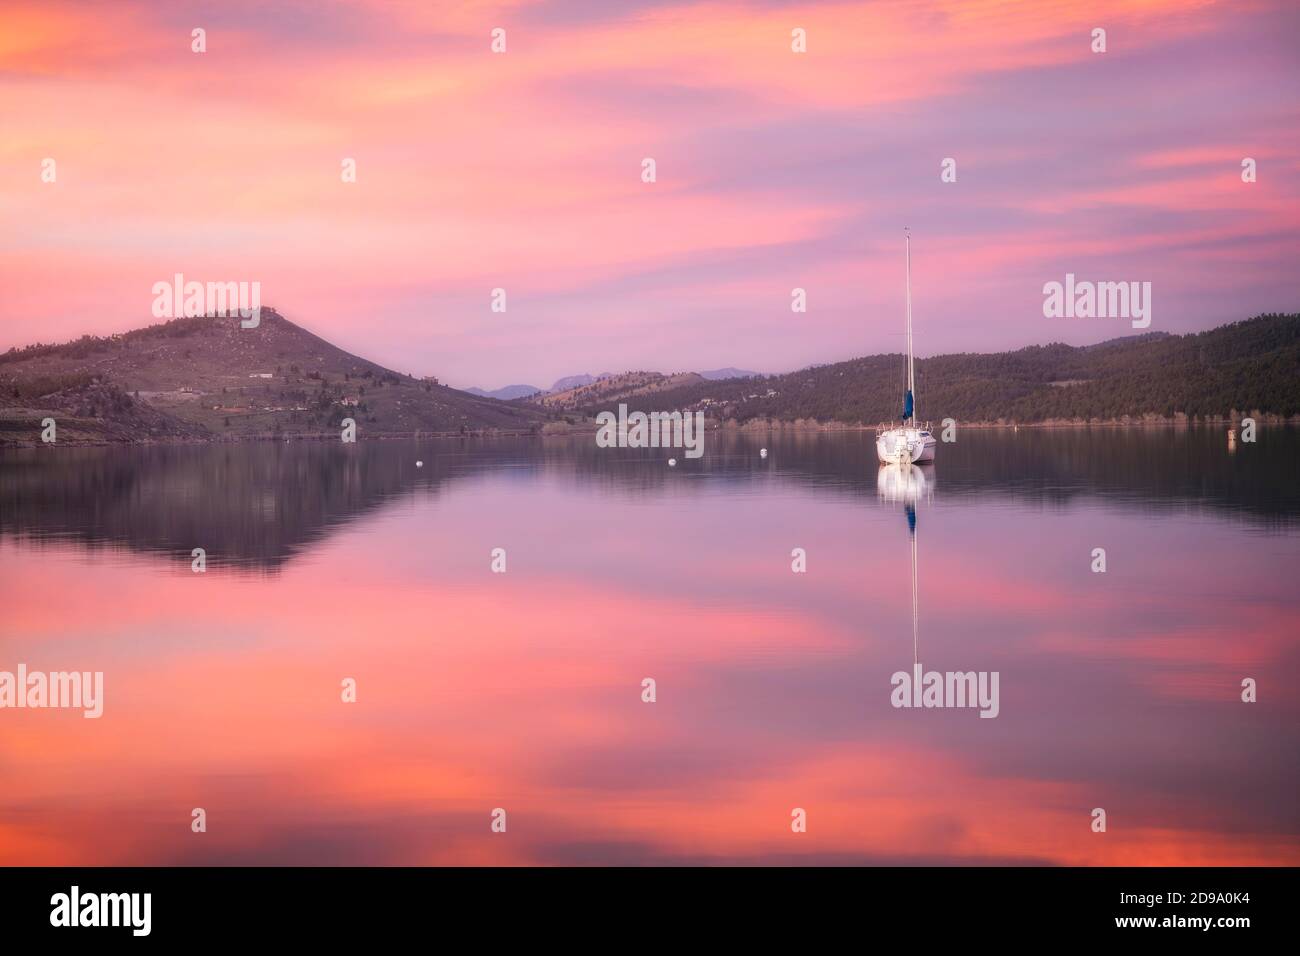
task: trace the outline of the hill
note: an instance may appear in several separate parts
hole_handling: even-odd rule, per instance
[[[0,354],[0,434],[11,440],[37,438],[40,420],[48,414],[60,422],[60,437],[115,441],[328,434],[336,435],[342,419],[353,418],[361,436],[418,432],[444,434],[490,431],[537,431],[548,416],[537,409],[474,396],[439,384],[435,379],[416,379],[350,354],[294,324],[272,309],[263,308],[258,328],[244,329],[235,317],[209,316],[177,319],[110,337],[87,337],[61,345],[36,345]]]
[[[1008,353],[943,355],[916,361],[918,413],[935,424],[947,416],[964,423],[1080,421],[1225,417],[1234,412],[1290,417],[1300,414],[1300,314],[1268,314],[1201,333],[1184,335],[1148,334],[1079,348],[1060,344],[1028,347]],[[705,410],[709,417],[741,424],[755,420],[836,422],[846,424],[875,424],[900,416],[905,382],[905,358],[897,354],[872,356],[773,376],[720,381],[655,382],[654,397],[643,410]],[[571,410],[590,415],[637,390],[575,393]]]
[[[432,378],[416,379],[350,354],[264,307],[258,329],[242,329],[237,318],[213,316],[179,319],[108,337],[87,337],[60,345],[34,345],[0,354],[0,442],[38,442],[44,417],[57,420],[60,441],[194,441],[245,437],[336,436],[342,419],[355,419],[360,437],[412,434],[531,433],[584,426],[582,420],[625,401],[639,410],[703,410],[716,422],[797,421],[854,425],[893,420],[900,412],[904,383],[903,355],[876,355],[779,375],[711,380],[700,373],[630,372],[593,378],[569,388],[506,402],[449,388]],[[1268,314],[1193,335],[1146,334],[1079,348],[1055,343],[1005,353],[944,355],[916,361],[918,410],[924,420],[970,423],[1222,418],[1237,413],[1289,418],[1300,414],[1300,314]]]
[[[602,406],[669,390],[687,388],[708,381],[699,374],[691,372],[668,375],[659,372],[637,371],[604,376],[566,390],[541,394],[532,397],[529,402],[549,409],[570,410]]]
[[[464,389],[467,393],[482,397],[489,397],[506,401],[533,398],[541,403],[542,396],[575,391],[576,389],[615,377],[611,372],[595,376],[586,373],[560,378],[549,390],[529,385],[510,385],[492,390],[486,390],[475,387]],[[698,372],[699,377],[711,380],[753,377],[761,373],[729,367]],[[660,373],[623,373],[627,375],[639,374],[643,375]]]
[[[585,373],[563,377],[557,380],[548,391],[554,393],[566,391],[580,386],[589,384],[595,381],[602,376],[595,376]]]

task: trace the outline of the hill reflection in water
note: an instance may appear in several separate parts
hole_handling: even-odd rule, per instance
[[[965,432],[923,471],[924,494],[884,487],[868,433],[708,437],[705,458],[668,468],[663,453],[598,449],[584,440],[29,450],[0,457],[0,666],[104,671],[104,717],[49,710],[0,711],[0,863],[987,863],[1300,863],[1296,754],[1300,739],[1296,434],[1274,429],[1230,457],[1217,431],[1105,431]],[[1000,714],[892,708],[890,675],[913,662],[908,506],[918,520],[921,660],[927,668],[1000,672]],[[509,810],[509,834],[489,832],[494,807]],[[208,810],[209,832],[189,833],[190,810]],[[1243,677],[1259,681],[1259,703],[1240,702]],[[208,550],[208,573],[190,572],[190,549]],[[808,833],[790,832],[791,808],[808,810]],[[1105,807],[1110,831],[1092,834],[1090,812]],[[357,703],[341,703],[342,679],[357,680]],[[492,549],[508,553],[508,573],[490,571]],[[1089,570],[1096,547],[1107,549],[1107,573]],[[657,680],[657,702],[641,702],[644,678]],[[793,549],[807,553],[807,573],[791,573]]]

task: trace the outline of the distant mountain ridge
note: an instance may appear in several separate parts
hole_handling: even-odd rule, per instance
[[[612,373],[603,373],[599,377],[588,374],[581,374],[564,377],[556,381],[548,391],[552,393],[560,392],[590,384],[603,377],[607,377]]]
[[[504,401],[508,401],[531,396],[544,390],[535,386],[521,385],[511,385],[489,391],[474,387],[463,389],[467,393],[481,397],[488,397]]]
[[[510,385],[489,391],[474,386],[463,390],[468,393],[482,397],[489,397],[507,401],[527,398],[541,394],[554,394],[568,391],[590,385],[602,380],[617,377],[612,373],[605,372],[598,376],[587,374],[581,374],[564,377],[556,381],[548,390],[530,385]],[[761,373],[730,367],[694,373],[708,380],[755,377]]]
[[[549,409],[568,410],[590,407],[595,404],[621,401],[636,396],[643,397],[670,389],[697,384],[707,381],[700,374],[692,372],[667,375],[657,372],[637,371],[598,377],[587,383],[566,389],[539,394],[529,399],[528,403],[540,405]]]

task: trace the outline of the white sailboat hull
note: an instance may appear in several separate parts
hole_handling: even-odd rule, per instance
[[[934,461],[937,442],[927,430],[910,427],[901,427],[886,430],[879,433],[876,439],[877,454],[881,463],[890,464],[922,464]]]

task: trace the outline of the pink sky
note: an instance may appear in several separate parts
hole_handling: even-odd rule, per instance
[[[1133,332],[1125,319],[1044,319],[1042,285],[1074,271],[1081,279],[1152,281],[1153,331],[1195,331],[1267,311],[1300,310],[1300,72],[1295,47],[1300,17],[1294,2],[1121,2],[671,3],[580,0],[546,3],[300,2],[269,13],[262,2],[77,3],[0,1],[0,285],[5,301],[0,348],[148,325],[153,283],[181,271],[188,279],[261,282],[264,302],[341,346],[395,368],[461,385],[548,384],[561,375],[645,367],[667,371],[732,365],[772,372],[902,347],[902,227],[912,227],[918,352],[989,351],[1057,340],[1082,344]],[[808,314],[790,312],[791,288],[807,289]],[[1107,53],[1091,53],[1092,28],[1107,29]],[[207,30],[207,53],[190,52],[192,28]],[[793,28],[807,30],[807,54],[790,52]],[[1241,182],[1242,158],[1258,161],[1258,182]],[[957,183],[939,181],[944,157],[957,160]],[[357,183],[341,182],[342,158],[357,160]],[[658,182],[641,182],[642,158],[656,159]],[[507,313],[489,310],[495,287],[507,289]],[[507,53],[490,52],[494,27],[506,29]],[[40,181],[44,158],[57,161],[57,182]]]

